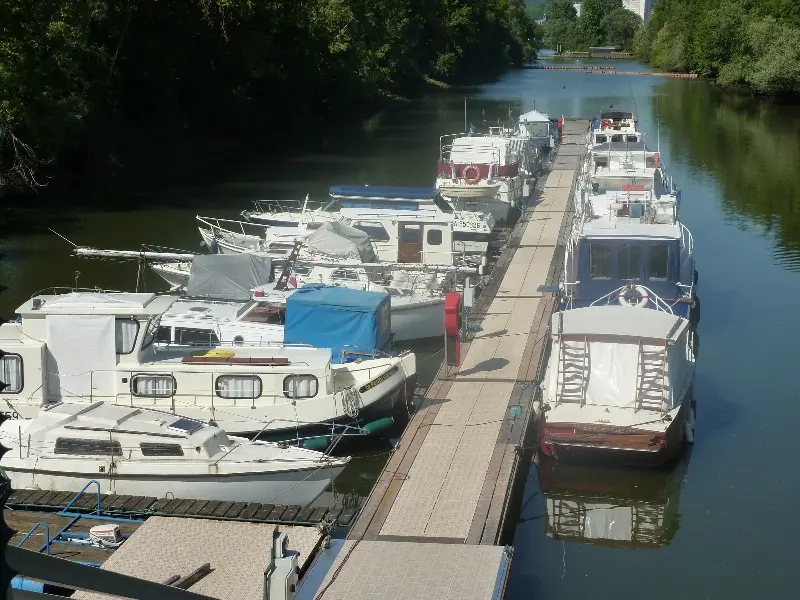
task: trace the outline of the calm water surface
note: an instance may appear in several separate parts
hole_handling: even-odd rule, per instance
[[[0,283],[10,288],[0,295],[0,314],[11,316],[17,306],[39,288],[74,284],[131,290],[135,282],[136,266],[71,258],[70,245],[47,230],[53,228],[74,243],[114,248],[138,248],[143,242],[199,251],[200,238],[193,221],[195,214],[233,217],[258,198],[324,198],[330,184],[356,183],[422,186],[433,184],[440,134],[464,130],[463,97],[468,94],[468,121],[494,120],[534,108],[565,117],[588,117],[609,106],[637,110],[650,147],[658,145],[666,163],[682,189],[681,219],[694,233],[702,302],[701,347],[695,390],[698,407],[697,439],[692,454],[670,471],[637,473],[581,468],[532,469],[514,543],[516,548],[508,597],[513,599],[634,598],[795,598],[796,542],[800,529],[796,516],[800,485],[794,464],[796,424],[800,418],[800,391],[794,379],[800,346],[796,304],[800,289],[800,107],[776,107],[717,90],[703,83],[651,77],[587,75],[579,71],[520,71],[480,88],[447,92],[385,111],[360,125],[334,129],[304,151],[277,158],[273,154],[219,164],[226,157],[210,156],[196,165],[196,179],[185,166],[169,186],[164,183],[165,163],[129,178],[135,183],[108,195],[104,210],[67,208],[83,204],[64,189],[62,207],[39,209],[31,202],[0,212]],[[366,448],[337,483],[336,495],[366,496],[390,449],[385,443]],[[421,368],[432,377],[440,348],[434,344],[418,348]],[[563,517],[565,506],[583,506],[590,518],[582,531]],[[614,544],[587,537],[600,530],[621,532]],[[157,278],[150,276],[147,289],[162,289]],[[213,163],[222,176],[209,177],[207,165]],[[619,70],[643,70],[637,65],[616,64]]]

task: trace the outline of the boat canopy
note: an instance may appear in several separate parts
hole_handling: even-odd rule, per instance
[[[330,197],[343,199],[347,198],[360,199],[386,199],[401,200],[434,201],[439,192],[436,188],[416,187],[380,186],[364,185],[336,185],[330,187],[329,191]]]
[[[323,224],[306,238],[306,243],[308,251],[342,259],[353,259],[365,263],[377,263],[378,259],[375,252],[368,234],[360,230],[341,222],[336,221]]]
[[[244,302],[251,300],[251,289],[268,284],[273,275],[271,259],[269,257],[248,253],[224,254],[200,255],[193,259],[188,282],[186,288],[187,295],[194,298],[200,298]]]
[[[366,291],[334,286],[307,284],[286,298],[286,314],[284,337],[285,343],[304,343],[319,348],[331,348],[333,361],[338,361],[342,350],[368,353],[378,350],[387,350],[391,342],[390,294],[383,292]]]
[[[595,307],[578,308],[554,313],[552,317],[552,330],[556,335],[579,336],[589,338],[610,336],[632,338],[633,341],[643,338],[675,343],[689,327],[688,321],[680,316],[657,310],[648,310],[619,306],[593,306]]]

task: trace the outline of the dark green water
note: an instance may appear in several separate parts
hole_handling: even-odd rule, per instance
[[[199,250],[194,215],[234,216],[258,198],[324,198],[329,184],[364,183],[420,186],[433,184],[440,134],[463,130],[463,97],[468,94],[468,119],[478,124],[483,110],[491,121],[534,108],[566,117],[590,116],[611,105],[637,109],[651,148],[660,137],[660,152],[682,189],[681,219],[694,234],[703,308],[700,332],[702,343],[695,390],[698,407],[697,439],[691,458],[671,472],[637,473],[582,469],[553,472],[542,495],[538,470],[532,469],[514,544],[516,548],[508,597],[513,599],[742,598],[794,598],[795,545],[800,529],[796,516],[800,487],[796,466],[795,424],[800,420],[800,391],[793,377],[800,352],[796,303],[800,290],[800,106],[776,107],[717,90],[701,82],[645,77],[587,75],[579,71],[521,71],[479,88],[447,92],[388,110],[360,125],[335,128],[303,152],[281,153],[285,130],[264,141],[266,153],[244,161],[222,153],[201,159],[193,170],[176,156],[182,175],[166,186],[171,165],[161,163],[128,178],[137,184],[108,195],[104,210],[67,208],[78,200],[63,189],[61,207],[38,208],[34,201],[0,211],[0,283],[11,288],[0,295],[0,314],[11,316],[18,305],[41,287],[72,284],[77,270],[79,285],[129,289],[135,284],[135,266],[71,258],[69,245],[46,230],[49,226],[76,243],[115,248],[137,248],[142,242]],[[548,537],[547,494],[567,502],[604,501],[610,506],[662,507],[665,516],[652,536],[654,547],[581,543]],[[336,485],[338,494],[367,495],[390,447],[378,444],[365,449]],[[437,347],[418,348],[421,368],[432,375]],[[642,70],[638,65],[616,64],[619,70]]]

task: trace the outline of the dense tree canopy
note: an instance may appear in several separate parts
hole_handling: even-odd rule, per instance
[[[642,21],[637,15],[623,7],[622,0],[585,0],[579,18],[571,0],[553,0],[547,10],[547,23],[545,29],[545,42],[552,47],[563,50],[585,50],[592,46],[617,46],[630,50],[633,46],[634,36]]]
[[[409,93],[429,78],[446,81],[485,77],[525,59],[537,35],[528,17],[524,0],[5,0],[0,13],[0,185],[26,184],[35,173],[34,152],[43,157],[106,155],[110,145],[134,132],[156,131],[249,132],[278,124],[313,122],[345,107],[352,111],[376,97]]]
[[[800,3],[795,0],[658,0],[653,17],[637,32],[635,46],[638,57],[655,65],[669,70],[690,71],[717,78],[718,82],[724,85],[738,84],[769,92],[800,89]]]

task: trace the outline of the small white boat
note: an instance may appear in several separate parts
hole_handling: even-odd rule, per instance
[[[0,439],[7,450],[0,462],[15,489],[35,489],[79,492],[90,480],[98,481],[101,493],[126,494],[141,496],[191,498],[195,499],[269,503],[304,506],[313,502],[342,471],[350,459],[330,457],[316,451],[229,436],[217,426],[159,411],[94,402],[90,404],[58,403],[44,408],[32,419],[10,419],[0,425]]]
[[[444,196],[459,199],[493,199],[497,194],[501,186],[501,183],[489,183],[484,180],[483,182],[477,182],[473,185],[465,183],[441,183],[438,188]]]

